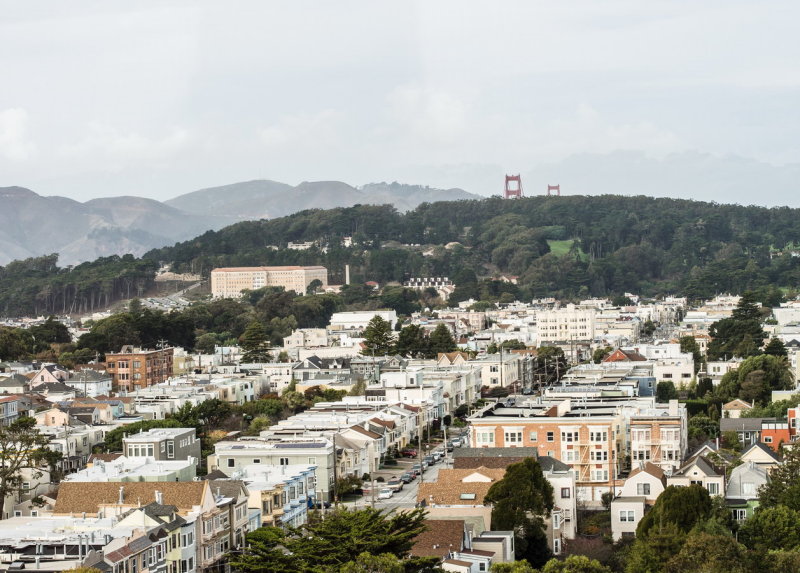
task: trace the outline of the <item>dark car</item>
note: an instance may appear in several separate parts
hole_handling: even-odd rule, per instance
[[[416,477],[417,476],[409,472],[405,472],[407,473],[402,474],[399,479],[404,483],[407,484],[411,483]]]

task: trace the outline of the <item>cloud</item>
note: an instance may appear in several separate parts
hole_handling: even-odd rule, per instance
[[[436,143],[449,143],[457,140],[467,131],[469,106],[466,102],[450,93],[430,87],[421,87],[417,85],[404,85],[396,88],[388,96],[389,112],[397,127],[411,136]]]
[[[166,134],[160,137],[150,137],[134,131],[127,132],[105,123],[93,122],[88,125],[88,132],[84,138],[76,142],[64,145],[58,151],[58,155],[64,158],[75,160],[103,161],[105,168],[115,170],[140,162],[158,162],[169,159],[185,151],[195,143],[188,129],[180,127],[173,128]]]
[[[258,134],[262,143],[271,148],[280,148],[297,144],[320,146],[331,145],[340,139],[340,133],[345,115],[337,110],[326,109],[312,114],[292,114],[281,117],[278,121],[259,130]]]
[[[0,111],[0,156],[12,161],[19,162],[25,161],[31,157],[36,152],[36,147],[34,143],[28,139],[28,114],[26,110],[21,108],[11,108]]]

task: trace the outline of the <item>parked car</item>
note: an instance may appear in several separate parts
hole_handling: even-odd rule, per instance
[[[394,477],[388,481],[386,485],[395,492],[399,492],[403,489],[404,483],[400,478]]]
[[[435,463],[436,462],[440,462],[444,457],[444,452],[440,451],[436,451],[432,454]]]
[[[404,482],[402,483],[408,484],[412,482],[416,479],[416,475],[415,474],[410,472],[405,472],[407,473],[402,474],[399,479]]]
[[[421,474],[422,470],[422,466],[419,464],[414,464],[412,467],[412,471],[414,471],[415,472],[417,476]]]
[[[386,487],[381,489],[378,494],[377,499],[381,500],[384,499],[389,499],[393,496],[394,492],[391,488]]]
[[[412,457],[416,457],[418,454],[417,450],[412,448],[406,448],[400,451],[400,455],[403,457],[411,458]]]

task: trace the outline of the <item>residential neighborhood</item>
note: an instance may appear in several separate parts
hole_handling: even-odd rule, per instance
[[[297,528],[311,522],[313,513],[374,507],[397,513],[424,507],[428,531],[413,542],[412,555],[437,558],[444,571],[486,571],[494,564],[515,560],[514,535],[494,511],[498,489],[530,459],[551,497],[540,516],[546,553],[560,558],[590,533],[603,514],[609,542],[630,543],[665,491],[697,485],[726,508],[731,522],[741,527],[756,514],[761,492],[797,438],[797,347],[777,322],[769,333],[786,347],[787,384],[769,394],[771,403],[789,400],[785,411],[759,414],[768,404],[738,397],[698,411],[700,380],[710,396],[720,391],[747,359],[729,359],[723,376],[698,349],[708,333],[696,321],[702,310],[689,308],[684,298],[614,307],[605,299],[561,306],[555,301],[514,304],[478,312],[458,307],[434,316],[415,312],[403,326],[449,332],[452,347],[431,357],[371,346],[371,331],[399,320],[394,310],[335,312],[326,328],[294,330],[282,340],[279,360],[247,361],[245,348],[220,348],[209,354],[172,347],[149,349],[126,344],[100,361],[72,368],[56,363],[7,361],[0,364],[0,423],[6,429],[30,415],[40,447],[57,455],[49,465],[43,456],[19,469],[6,490],[0,524],[0,570],[14,572],[30,568],[55,572],[81,566],[192,573],[216,570],[243,548],[247,534],[262,527]],[[708,302],[717,317],[732,315],[741,299],[732,296],[727,306]],[[773,309],[778,318],[796,303]]]

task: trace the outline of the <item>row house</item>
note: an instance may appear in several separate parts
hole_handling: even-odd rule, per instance
[[[80,517],[69,516],[59,517],[40,516],[14,517],[0,521],[0,570],[5,572],[22,573],[33,570],[49,573],[58,573],[83,566],[101,568],[107,571],[157,571],[161,573],[179,573],[181,569],[170,569],[166,564],[168,553],[167,545],[175,526],[170,513],[171,507],[153,513],[148,506],[134,510],[138,515],[132,519]],[[141,517],[144,513],[153,514],[158,513],[164,521],[158,519],[148,520]],[[130,545],[128,549],[111,557],[107,562],[106,556]],[[185,573],[194,573],[193,568]]]
[[[60,470],[65,474],[74,472],[86,467],[87,462],[95,447],[103,443],[107,429],[103,426],[90,426],[79,423],[70,418],[71,422],[67,425],[57,426],[36,426],[41,433],[48,436],[49,440],[48,447],[52,450],[62,453],[60,465]]]
[[[231,520],[231,504],[246,503],[246,499],[240,501],[214,493],[208,481],[188,482],[136,482],[98,482],[94,483],[78,482],[65,482],[61,484],[53,511],[53,516],[58,517],[85,515],[89,517],[119,517],[131,510],[153,503],[160,505],[175,506],[177,514],[188,521],[193,520],[193,527],[187,532],[192,534],[196,548],[193,558],[196,571],[207,571],[216,566],[230,550],[238,549],[230,542],[237,537],[232,531],[235,525]]]
[[[306,329],[297,329],[283,339],[283,343],[284,349],[308,348],[319,347],[327,347],[329,338],[326,329],[322,328],[308,328]]]
[[[262,464],[266,467],[277,467],[295,465],[316,466],[316,488],[322,500],[327,501],[332,500],[336,471],[333,439],[308,437],[304,438],[265,439],[261,438],[245,438],[234,441],[225,440],[216,443],[214,453],[208,456],[207,465],[209,471],[219,470],[229,475],[236,471],[242,471],[245,466]]]
[[[20,399],[16,396],[0,396],[0,427],[9,425],[15,421],[20,417]]]
[[[501,352],[496,354],[486,355],[475,360],[470,361],[469,364],[480,370],[480,378],[482,385],[490,387],[507,387],[511,388],[521,386],[522,382],[521,371],[521,363],[523,360],[523,355],[512,352]]]
[[[130,458],[141,457],[149,457],[156,461],[189,460],[187,459],[199,460],[201,455],[201,445],[194,428],[156,428],[125,436],[122,441],[123,453]]]
[[[291,465],[272,467],[261,464],[253,464],[231,474],[232,478],[242,480],[248,492],[247,508],[258,512],[261,519],[259,526],[271,526],[298,527],[306,523],[309,505],[313,506],[318,498],[315,466],[303,465]],[[215,480],[215,482],[224,482],[224,480]]]
[[[687,448],[687,440],[688,418],[685,405],[679,404],[677,400],[671,400],[667,409],[661,408],[647,409],[630,416],[628,423],[629,427],[627,434],[630,438],[629,450],[631,457],[631,462],[634,467],[641,463],[651,462],[669,474],[679,468],[684,458]]]

